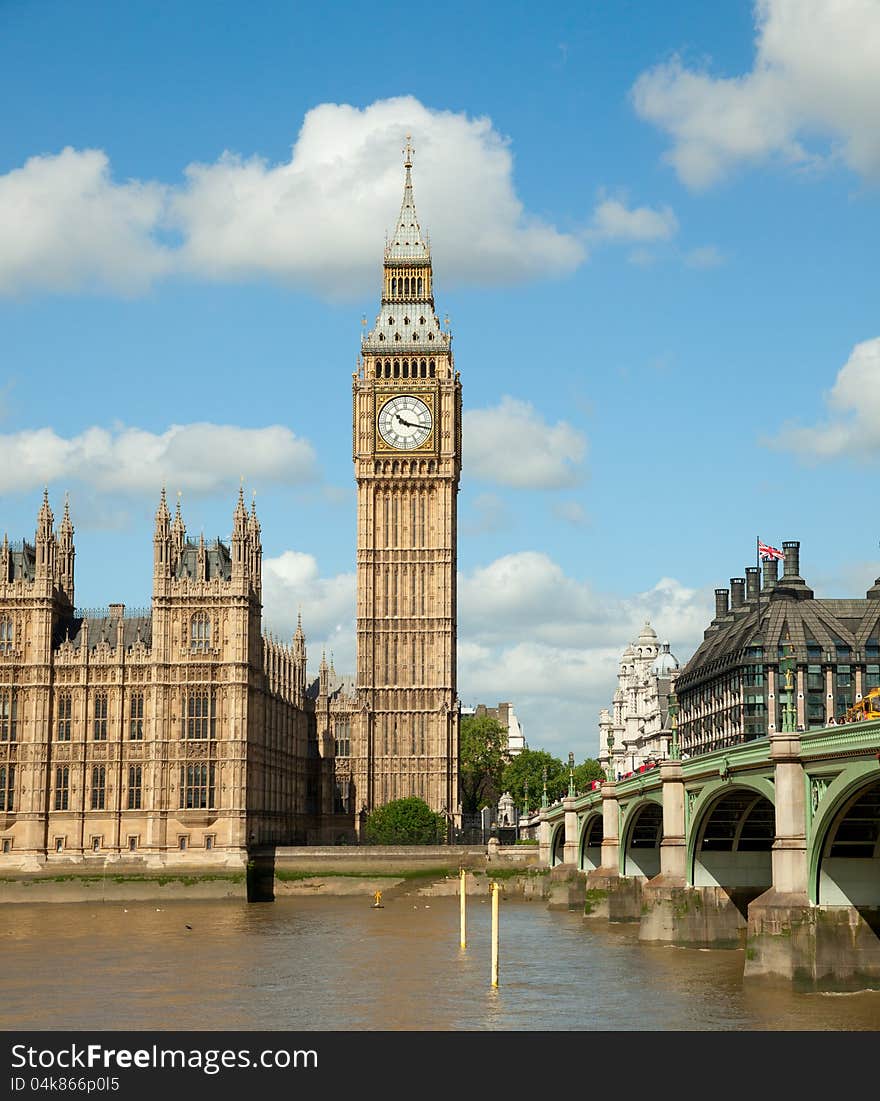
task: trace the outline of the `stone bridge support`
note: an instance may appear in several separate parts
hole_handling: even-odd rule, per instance
[[[564,843],[562,849],[562,862],[551,869],[548,908],[582,910],[585,905],[585,875],[579,868],[579,823],[575,799],[567,796],[563,801],[564,825]]]
[[[601,785],[602,804],[603,836],[601,847],[601,865],[587,873],[585,885],[585,902],[584,913],[585,919],[620,920],[621,909],[618,897],[622,890],[625,895],[632,888],[620,875],[620,860],[619,841],[620,813],[616,782],[608,781]]]
[[[660,856],[661,872],[643,885],[639,939],[685,946],[722,948],[742,948],[745,942],[746,924],[744,915],[736,906],[725,888],[717,886],[695,886],[689,883],[687,835],[685,812],[685,788],[681,762],[669,760],[660,765],[663,808],[663,837]]]
[[[776,808],[776,838],[772,850],[773,886],[748,907],[748,934],[744,976],[784,978],[811,989],[859,989],[880,986],[880,940],[856,906],[812,904],[809,893],[806,824],[807,820],[807,786],[798,737],[782,734],[771,736],[771,758],[775,764]],[[824,835],[813,838],[813,845],[823,846]]]

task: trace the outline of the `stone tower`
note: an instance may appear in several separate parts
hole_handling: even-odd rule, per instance
[[[461,385],[453,361],[450,331],[442,329],[434,307],[431,254],[417,221],[411,178],[412,149],[407,138],[403,200],[397,226],[385,249],[381,307],[374,326],[363,338],[358,372],[353,376],[353,445],[357,495],[357,709],[350,766],[356,810],[369,809],[397,798],[419,795],[436,811],[454,815],[458,808],[458,743],[459,705],[456,687],[456,627],[457,500],[461,458]]]

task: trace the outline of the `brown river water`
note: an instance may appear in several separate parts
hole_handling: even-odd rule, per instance
[[[788,985],[742,980],[743,953],[641,945],[634,925],[586,925],[577,913],[548,911],[542,903],[505,900],[501,902],[499,986],[491,987],[490,905],[483,897],[468,898],[468,945],[459,949],[459,899],[402,894],[374,910],[372,896],[288,898],[269,903],[210,901],[8,904],[0,912],[0,1028],[8,1030],[278,1030],[585,1031],[880,1030],[880,991],[835,995],[794,992]]]

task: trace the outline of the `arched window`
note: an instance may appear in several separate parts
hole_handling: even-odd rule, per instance
[[[56,767],[56,774],[54,808],[56,811],[69,810],[69,782],[70,770],[69,766]]]
[[[108,722],[108,694],[104,691],[100,691],[95,694],[93,705],[93,736],[95,741],[100,741],[107,740]]]
[[[0,810],[5,811],[13,811],[14,795],[15,765],[9,765],[7,766],[0,766]]]
[[[400,378],[400,362],[395,359],[393,369],[393,378]]]
[[[142,793],[142,766],[138,765],[131,765],[128,770],[128,792],[127,809],[141,809]]]
[[[417,280],[417,292],[419,296],[422,293],[423,281],[420,276]]]
[[[434,378],[436,374],[435,367],[435,361],[431,360],[429,363],[429,377]]]
[[[197,689],[189,692],[186,701],[185,738],[189,740],[204,740],[213,739],[215,735],[214,695],[210,689]]]
[[[14,690],[10,688],[0,689],[0,741],[6,741],[15,742],[17,735],[17,702]]]
[[[57,701],[57,729],[56,736],[58,741],[67,741],[71,740],[72,707],[72,697],[70,692],[61,692]]]
[[[203,653],[209,651],[211,644],[211,623],[210,616],[205,612],[198,612],[191,618],[190,647],[191,652]]]
[[[214,807],[215,767],[213,763],[209,764],[182,765],[180,775],[180,806],[186,809],[209,809]]]
[[[403,368],[402,377],[407,378],[409,377],[409,364],[407,360],[403,360]]]
[[[397,291],[397,279],[394,277],[392,277],[391,282],[391,292],[392,296],[396,295]]]
[[[427,377],[427,365],[425,360],[423,359],[420,364],[420,373],[422,378]]]
[[[5,617],[0,619],[0,653],[12,653],[14,644],[14,624],[11,618]]]
[[[105,810],[106,766],[95,766],[92,770],[91,799],[91,809],[96,810]]]
[[[410,281],[408,277],[404,278],[404,295],[407,296],[409,295],[409,285]]]
[[[133,692],[129,699],[129,708],[130,736],[130,740],[143,740],[144,734],[144,692]]]

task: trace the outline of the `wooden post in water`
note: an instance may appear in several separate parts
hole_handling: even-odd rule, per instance
[[[499,950],[499,884],[493,881],[491,885],[492,901],[492,916],[491,931],[492,953],[491,986],[498,987],[498,974],[499,968],[498,964]]]
[[[466,872],[464,868],[460,868],[460,949],[466,949]]]

